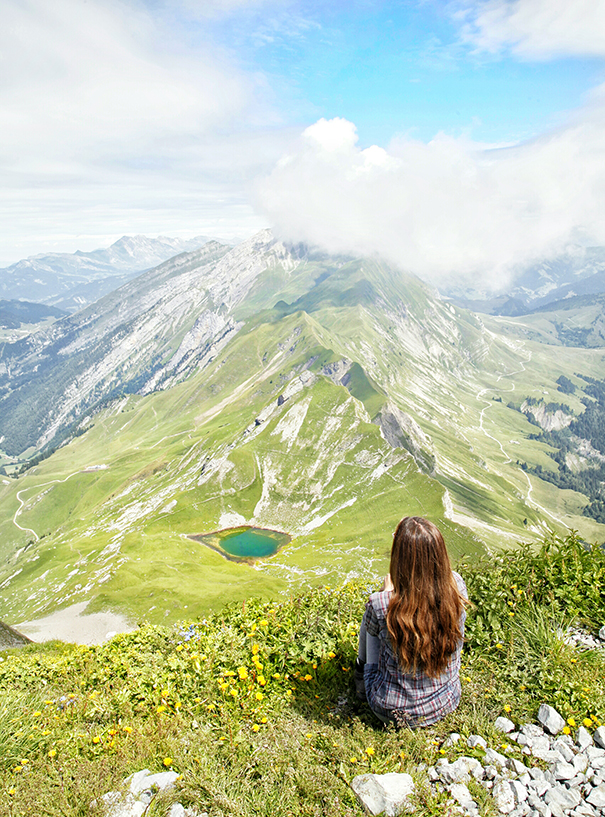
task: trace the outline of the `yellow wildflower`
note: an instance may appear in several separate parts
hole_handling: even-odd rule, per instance
[[[101,740],[102,739],[98,736],[94,736],[92,739],[93,744],[99,744]]]
[[[569,735],[571,732],[571,728],[570,730],[569,726],[564,726],[562,731],[563,731],[564,734]]]
[[[308,674],[304,676],[304,680],[307,681],[311,681],[312,679],[312,675]]]
[[[33,712],[33,716],[36,717],[37,717],[41,716],[42,712],[39,710],[37,710]]]
[[[256,700],[260,701],[263,700],[263,696],[264,697],[262,692],[258,691],[255,695]]]
[[[161,705],[157,707],[156,711],[157,713],[161,713],[165,711],[167,707],[165,705]]]
[[[572,717],[571,717],[567,719],[567,723],[572,727],[576,726],[576,722],[574,718]]]
[[[584,718],[582,722],[585,727],[587,728],[591,728],[593,724],[592,720],[589,718]]]
[[[260,649],[260,648],[258,644],[259,643],[256,643],[252,645],[252,651],[253,655],[257,655]]]
[[[184,645],[180,644],[176,646],[176,651],[179,652],[183,650],[183,646]]]
[[[262,686],[266,685],[266,680],[264,676],[263,675],[259,675],[257,679],[258,683]]]
[[[262,719],[261,717],[261,723],[265,724],[266,722],[267,724],[268,719],[265,715]]]
[[[373,747],[368,747],[365,749],[365,753],[370,757],[372,757],[375,753],[375,751]]]
[[[246,667],[242,666],[238,668],[238,673],[240,680],[246,680],[248,677],[248,671]]]
[[[350,760],[351,763],[354,764],[357,762],[357,758],[355,757],[351,757]]]
[[[265,619],[264,619],[260,621],[260,626],[265,627],[269,626],[268,625],[268,621]]]
[[[252,729],[254,732],[258,732],[260,729],[260,728],[259,724],[255,724],[257,723],[253,724]]]
[[[510,712],[511,710],[511,706],[507,704],[503,706],[504,711],[506,712]]]
[[[163,760],[163,765],[167,767],[171,766],[173,762],[172,758],[168,757],[165,757]]]
[[[336,654],[334,652],[330,651],[328,654],[328,658],[332,659],[332,658],[336,657]]]

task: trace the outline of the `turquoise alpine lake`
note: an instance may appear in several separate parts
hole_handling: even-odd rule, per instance
[[[220,553],[230,560],[239,561],[251,561],[272,556],[284,545],[290,542],[292,537],[285,533],[274,530],[245,526],[235,528],[225,529],[206,534],[192,535],[189,538],[203,544]]]

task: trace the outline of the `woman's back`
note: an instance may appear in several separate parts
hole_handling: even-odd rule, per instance
[[[365,626],[368,634],[379,639],[380,645],[377,663],[366,664],[364,674],[365,689],[369,705],[378,714],[394,718],[398,722],[413,726],[430,725],[456,709],[460,699],[460,690],[459,670],[466,613],[463,606],[459,621],[460,639],[443,672],[435,677],[428,676],[421,668],[404,670],[400,665],[387,624],[387,615],[393,591],[385,590],[371,595],[366,607]],[[464,599],[468,597],[464,581],[457,573],[452,572],[459,595]]]

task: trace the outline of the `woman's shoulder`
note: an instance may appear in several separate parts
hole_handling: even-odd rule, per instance
[[[372,607],[377,617],[382,619],[386,618],[388,608],[392,592],[389,590],[383,590],[371,594],[368,602]]]

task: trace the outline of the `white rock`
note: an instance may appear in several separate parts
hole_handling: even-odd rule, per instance
[[[538,803],[534,806],[534,810],[538,812],[542,817],[551,817],[552,813],[551,808],[542,800],[538,800]]]
[[[478,735],[470,735],[467,740],[467,746],[470,748],[474,748],[478,746],[484,749],[487,747],[487,743],[485,739]]]
[[[477,806],[466,785],[462,783],[455,783],[448,787],[451,794],[463,809],[467,809],[470,811],[476,811]]]
[[[572,813],[578,817],[594,817],[597,813],[596,809],[587,803],[583,801],[576,807]]]
[[[499,716],[496,720],[494,724],[495,729],[504,733],[509,733],[513,731],[515,726],[513,722],[509,719],[503,716]]]
[[[494,765],[489,764],[484,767],[484,775],[487,780],[494,780],[498,775],[497,767]]]
[[[522,763],[514,758],[507,758],[507,767],[517,775],[524,775],[527,771],[527,767]]]
[[[463,756],[452,763],[437,764],[437,770],[442,781],[447,784],[466,782],[470,779],[470,775],[483,774],[482,764],[474,758]]]
[[[550,787],[550,784],[543,779],[539,780],[532,780],[528,785],[528,789],[534,792],[536,796],[541,798]]]
[[[588,759],[586,755],[582,754],[578,754],[572,759],[572,764],[578,773],[582,773],[586,771],[588,766]]]
[[[515,807],[515,797],[508,781],[502,780],[495,784],[493,791],[493,796],[496,807],[502,814],[509,814]]]
[[[592,790],[586,799],[589,804],[597,808],[601,809],[605,809],[605,784],[600,784]]]
[[[450,747],[456,744],[461,738],[461,734],[455,732],[450,734],[444,743],[444,747]]]
[[[554,813],[555,810],[553,806],[557,806],[563,810],[567,810],[575,808],[580,803],[581,799],[580,793],[575,789],[568,789],[564,786],[558,785],[549,789],[544,796],[544,801],[550,806]]]
[[[596,761],[600,759],[605,758],[605,751],[604,749],[592,746],[586,747],[585,753],[588,758],[591,765]]]
[[[599,631],[599,639],[603,641],[605,641],[605,625],[601,627]]]
[[[502,767],[506,766],[507,758],[503,755],[496,751],[491,748],[487,748],[486,750],[484,759],[486,764],[497,765],[495,766]]]
[[[580,749],[584,749],[588,747],[593,745],[593,741],[591,736],[587,729],[583,726],[580,726],[576,733],[575,741],[577,745]]]
[[[372,815],[377,815],[384,812],[390,817],[394,817],[402,810],[411,810],[412,805],[408,799],[409,795],[414,791],[414,783],[410,774],[400,773],[388,773],[383,775],[371,774],[356,775],[351,784],[352,788],[363,807]]]
[[[159,790],[163,790],[172,786],[178,777],[177,773],[173,771],[169,771],[152,774],[146,769],[136,773],[129,778],[124,782],[130,782],[130,792],[136,797],[144,791],[151,789],[155,786]]]
[[[185,810],[183,806],[179,803],[174,803],[171,807],[168,813],[168,817],[185,817]]]
[[[593,738],[596,744],[600,747],[605,749],[605,726],[599,726],[593,734]]]
[[[539,709],[538,714],[538,720],[545,730],[551,734],[555,735],[562,730],[565,725],[565,721],[559,713],[552,707],[546,704],[542,704]]]
[[[516,804],[519,804],[525,801],[528,797],[528,793],[526,787],[521,783],[517,780],[509,781],[509,785],[514,795]]]
[[[570,780],[576,776],[577,772],[573,765],[565,762],[559,762],[554,765],[553,771],[552,769],[554,775],[557,780]]]

